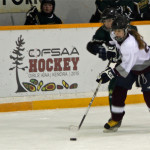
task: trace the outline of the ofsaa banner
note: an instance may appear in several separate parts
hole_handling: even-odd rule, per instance
[[[90,41],[97,28],[74,28],[70,29],[53,29],[35,30],[1,31],[0,38],[1,51],[0,60],[0,80],[0,97],[25,96],[49,94],[53,95],[60,94],[69,94],[88,93],[94,91],[97,84],[96,80],[98,73],[104,70],[108,62],[104,62],[97,57],[89,53],[86,49],[87,42]],[[100,89],[107,92],[107,85],[105,85]]]
[[[36,6],[40,11],[40,0],[5,0],[0,0],[0,13],[10,13],[23,12],[27,12],[31,7],[30,1],[31,1],[34,6]]]

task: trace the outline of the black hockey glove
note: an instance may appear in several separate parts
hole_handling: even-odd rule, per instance
[[[104,62],[107,58],[107,53],[105,47],[104,47],[98,42],[94,42],[96,41],[92,42],[89,42],[87,45],[87,50],[91,53],[95,55],[99,54],[98,55],[100,59],[101,58]]]
[[[29,17],[33,19],[35,18],[35,17],[38,13],[37,7],[35,6],[33,6],[27,13],[27,17]]]
[[[110,46],[109,44],[107,52],[107,59],[110,60],[111,60],[111,62],[115,63],[121,58],[119,53],[116,47],[112,45]]]
[[[98,46],[99,50],[98,52],[99,58],[100,58],[104,61],[107,60],[107,53],[105,47],[104,47],[101,45]]]
[[[104,70],[106,71],[101,72],[97,78],[96,82],[97,81],[99,84],[100,80],[102,80],[102,84],[106,83],[110,80],[116,76],[116,75],[112,69],[113,68],[109,67]]]

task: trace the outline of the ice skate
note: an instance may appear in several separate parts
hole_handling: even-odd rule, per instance
[[[104,133],[111,132],[117,132],[119,127],[121,126],[122,120],[118,121],[115,121],[111,119],[112,120],[108,121],[109,122],[104,125],[104,130],[103,131]]]
[[[120,128],[122,121],[122,119],[118,125]],[[112,119],[112,118],[111,116],[108,121],[109,123]]]

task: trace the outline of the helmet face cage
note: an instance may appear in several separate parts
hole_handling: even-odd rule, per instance
[[[110,19],[114,20],[118,15],[118,12],[113,8],[106,8],[103,12],[101,16],[101,21],[103,24],[105,20]],[[104,24],[102,27],[105,31],[109,32],[112,30],[108,28],[107,28]]]
[[[111,29],[107,28],[104,24],[102,27],[105,31],[110,32],[111,32]]]
[[[121,42],[125,40],[127,36],[128,30],[129,29],[124,29],[124,37],[117,37],[117,36],[113,38],[117,41],[120,42]]]
[[[124,31],[124,37],[120,38],[122,37],[115,37],[115,40],[119,42],[123,41],[127,36],[128,31],[129,21],[127,17],[125,16],[119,16],[113,21],[112,26],[112,31],[119,29],[123,29]]]

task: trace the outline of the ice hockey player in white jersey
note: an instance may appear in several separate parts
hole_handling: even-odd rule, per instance
[[[116,77],[116,85],[112,95],[112,110],[111,108],[112,119],[107,122],[104,126],[104,132],[117,131],[120,126],[120,122],[121,122],[125,113],[124,106],[125,108],[125,102],[127,95],[127,91],[131,89],[134,82],[138,81],[142,89],[143,94],[144,98],[149,110],[150,110],[150,49],[144,41],[142,37],[139,33],[134,30],[132,30],[128,29],[129,22],[127,18],[124,16],[118,16],[114,21],[112,25],[112,31],[111,35],[113,42],[112,44],[115,44],[121,56],[121,57],[120,63],[118,64],[113,68],[110,67],[106,68],[107,69],[98,75],[97,81],[98,83],[101,79],[102,80],[102,84],[106,83],[114,77]],[[112,56],[113,59],[120,59],[116,57],[115,52]]]

